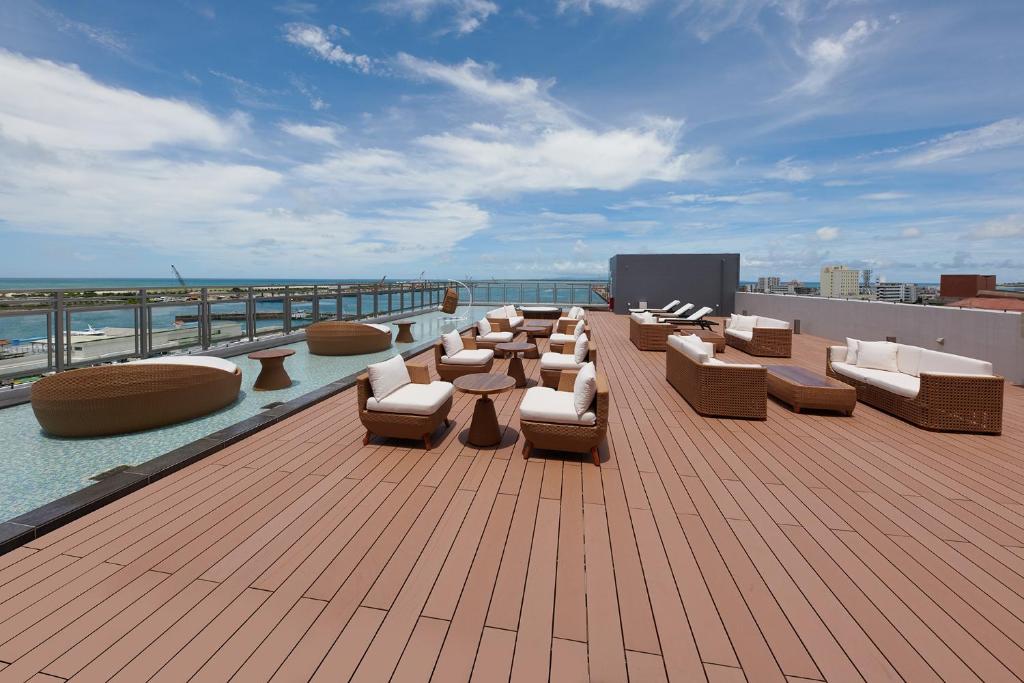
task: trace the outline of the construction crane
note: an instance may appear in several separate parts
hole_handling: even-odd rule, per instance
[[[171,268],[175,277],[182,288],[188,290],[188,285],[184,280],[176,267],[172,263]]]

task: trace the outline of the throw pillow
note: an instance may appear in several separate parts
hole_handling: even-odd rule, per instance
[[[898,372],[898,344],[887,342],[866,342],[862,341],[858,343],[857,362],[857,367],[882,370],[894,372]]]
[[[399,354],[386,361],[369,365],[367,370],[373,394],[377,400],[383,399],[401,387],[411,383],[411,379],[405,364],[405,360]]]
[[[453,356],[460,351],[464,349],[464,344],[458,330],[454,330],[442,336],[442,341],[445,355],[449,356]]]
[[[589,341],[586,334],[582,334],[575,340],[574,353],[574,359],[577,364],[581,364],[586,361],[588,354]]]
[[[845,362],[852,365],[856,365],[857,361],[859,339],[846,338],[847,353]]]
[[[590,407],[596,395],[597,388],[596,379],[596,370],[593,362],[588,362],[578,373],[574,383],[574,404],[577,415],[582,416]]]
[[[478,321],[477,325],[480,336],[484,337],[491,333],[492,330],[491,325],[488,320],[485,318]]]

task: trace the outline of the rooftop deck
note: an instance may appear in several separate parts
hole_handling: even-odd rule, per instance
[[[612,417],[601,469],[581,457],[521,459],[515,411],[522,389],[495,398],[506,436],[498,449],[478,450],[462,444],[475,397],[457,394],[452,426],[429,454],[413,443],[376,440],[365,448],[351,389],[0,558],[0,680],[220,680],[499,681],[699,681],[1008,681],[1024,671],[1024,389],[1008,386],[1003,437],[930,434],[861,404],[853,417],[795,413],[771,402],[767,422],[703,419],[664,380],[664,353],[640,352],[628,342],[626,317],[590,314],[612,395]],[[823,372],[825,339],[796,335],[792,363]],[[731,348],[725,360],[749,359]],[[536,361],[527,361],[528,375],[537,378]]]

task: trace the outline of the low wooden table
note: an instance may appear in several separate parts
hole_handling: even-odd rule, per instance
[[[295,354],[295,350],[284,348],[271,348],[250,353],[247,358],[261,361],[261,371],[254,384],[253,389],[257,391],[267,391],[284,389],[292,385],[292,381],[284,367],[284,358]]]
[[[393,323],[398,327],[398,332],[395,338],[395,342],[400,343],[410,343],[414,341],[411,331],[411,326],[417,323],[413,321],[409,322],[397,322]]]
[[[696,329],[691,332],[683,331],[680,334],[695,334],[703,341],[713,344],[715,353],[721,353],[726,351],[726,340],[724,335],[714,330],[702,329]]]
[[[550,337],[553,331],[554,323],[543,323],[536,321],[532,321],[523,324],[519,329],[526,333],[528,339],[533,339],[537,337]]]
[[[853,413],[857,400],[856,390],[851,386],[798,366],[782,365],[767,365],[767,393],[792,406],[793,410],[798,413],[804,408],[820,409],[837,411],[849,416]]]
[[[457,377],[453,383],[456,389],[465,393],[481,396],[476,402],[467,440],[470,444],[478,446],[493,446],[501,442],[501,431],[499,427],[493,402],[489,396],[511,390],[515,387],[515,380],[507,375],[494,373],[476,373]]]
[[[519,354],[521,353],[525,354],[531,351],[535,353],[537,349],[536,344],[528,342],[509,342],[496,344],[496,349],[511,354],[507,375],[515,380],[515,386],[520,388],[526,386],[526,379],[522,361]]]

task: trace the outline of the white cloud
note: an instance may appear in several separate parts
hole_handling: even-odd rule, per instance
[[[392,14],[409,16],[416,21],[423,21],[433,13],[441,11],[449,11],[453,16],[453,30],[461,34],[471,33],[479,28],[492,15],[499,11],[499,6],[490,0],[381,0],[377,5],[378,10]]]
[[[337,146],[339,143],[337,136],[341,129],[336,126],[320,126],[296,123],[283,122],[279,124],[280,129],[290,135],[309,142],[321,143],[333,146]]]
[[[826,227],[822,227],[816,230],[816,236],[821,241],[832,241],[836,239],[840,236],[840,228],[827,226]]]
[[[976,239],[994,239],[1024,237],[1024,214],[1020,215],[1013,215],[998,219],[991,220],[977,227],[969,233],[969,236]]]
[[[129,46],[126,40],[120,35],[112,30],[72,19],[57,11],[35,3],[33,7],[52,21],[62,33],[81,35],[90,41],[113,52],[123,55],[129,52]]]
[[[569,10],[578,10],[587,13],[591,12],[593,6],[599,6],[610,9],[631,12],[640,12],[644,10],[654,2],[654,0],[558,0],[557,5],[559,12],[565,12]]]
[[[611,205],[610,209],[617,210],[637,208],[668,208],[678,206],[695,205],[699,206],[721,204],[744,205],[752,205],[790,201],[793,197],[787,192],[762,191],[728,195],[722,194],[690,193],[686,194],[673,193],[649,200],[631,200]]]
[[[791,88],[792,91],[808,94],[819,94],[841,72],[848,67],[855,56],[854,48],[864,42],[879,29],[879,23],[875,20],[860,19],[843,33],[835,36],[817,38],[802,55],[809,69],[804,78]]]
[[[0,49],[0,126],[4,137],[20,142],[71,150],[137,151],[172,144],[222,148],[236,138],[239,122],[221,120],[197,106],[176,100],[148,97],[134,91],[98,83],[76,66],[29,58]]]
[[[916,150],[896,161],[899,166],[919,166],[957,158],[981,152],[1016,146],[1024,145],[1024,118],[1006,118],[985,126],[951,133],[915,146]]]
[[[901,236],[905,238],[915,238],[921,236],[922,232],[919,228],[913,227],[909,227],[901,230]]]
[[[788,157],[777,162],[772,170],[765,173],[765,177],[775,179],[784,180],[790,182],[804,182],[814,177],[809,166],[796,160],[792,157]]]
[[[331,41],[331,33],[344,33],[339,27],[332,27],[326,31],[315,25],[297,22],[286,24],[283,28],[286,41],[293,44],[307,49],[314,54],[324,60],[334,64],[344,64],[365,73],[369,71],[371,66],[371,60],[368,56],[349,53],[339,45]]]
[[[885,192],[869,193],[860,195],[860,198],[871,201],[894,201],[904,199],[911,197],[909,193],[891,192]]]

